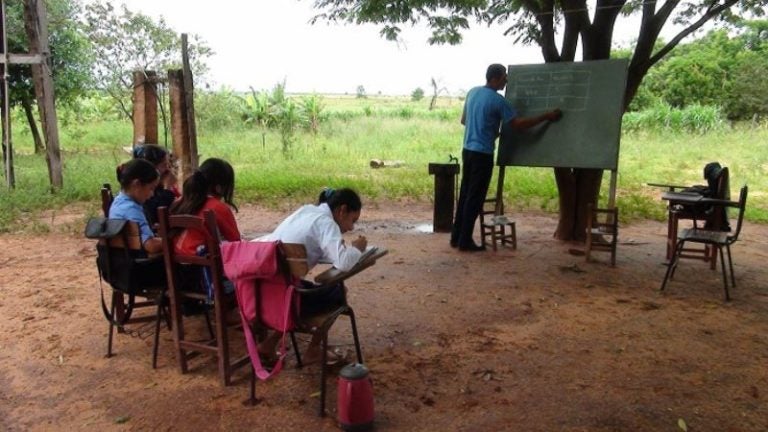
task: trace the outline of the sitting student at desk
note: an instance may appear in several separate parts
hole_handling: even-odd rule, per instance
[[[217,158],[208,158],[184,183],[183,196],[172,205],[170,213],[174,215],[185,214],[201,217],[204,211],[210,209],[214,212],[218,229],[222,241],[239,241],[241,237],[233,212],[237,207],[233,201],[235,178],[234,170],[228,162]],[[204,233],[196,232],[192,230],[186,230],[177,237],[175,244],[175,249],[177,253],[192,255],[196,253],[198,246],[204,244]]]
[[[136,222],[139,228],[141,242],[144,249],[148,254],[154,254],[162,252],[162,243],[160,239],[155,237],[147,219],[142,206],[148,199],[152,197],[159,182],[160,174],[153,164],[143,159],[134,159],[117,167],[117,177],[121,186],[121,191],[112,202],[109,212],[109,219],[122,219]]]
[[[360,259],[367,246],[367,239],[363,236],[359,236],[351,242],[351,247],[345,244],[342,234],[353,229],[356,222],[360,218],[362,204],[359,195],[351,189],[345,188],[339,190],[327,189],[320,194],[318,205],[305,205],[285,219],[273,232],[260,240],[279,240],[285,243],[298,243],[304,245],[307,253],[307,263],[310,270],[320,262],[328,262],[341,271],[350,270]],[[301,309],[303,314],[316,313],[344,303],[346,294],[343,282],[334,287],[314,295],[301,295]],[[320,357],[319,348],[320,342],[319,337],[313,337],[305,355],[308,362],[316,361]],[[276,338],[269,338],[269,343],[265,343],[259,348],[263,353],[271,355]],[[313,285],[308,281],[301,281],[306,285]]]

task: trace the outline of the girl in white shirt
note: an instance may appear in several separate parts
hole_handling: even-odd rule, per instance
[[[304,205],[287,218],[264,240],[279,240],[285,243],[302,243],[306,249],[308,266],[310,270],[319,262],[330,263],[339,270],[346,271],[352,268],[360,259],[367,246],[367,239],[363,236],[358,236],[349,246],[345,244],[342,234],[353,229],[360,216],[362,205],[359,195],[352,189],[344,188],[339,190],[327,189],[320,194],[318,205]],[[345,287],[341,284],[317,294],[302,294],[301,305],[302,314],[313,314],[343,304],[346,296]],[[306,354],[308,362],[319,358],[319,338],[313,338]],[[302,282],[311,285],[309,281]]]

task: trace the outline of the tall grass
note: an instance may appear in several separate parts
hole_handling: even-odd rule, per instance
[[[226,127],[217,128],[203,122],[198,129],[198,147],[202,158],[220,157],[231,161],[236,171],[236,201],[288,208],[312,201],[322,186],[350,186],[359,190],[367,201],[384,202],[403,199],[425,201],[432,200],[434,179],[427,172],[428,162],[448,162],[449,155],[460,156],[463,128],[459,123],[461,103],[455,100],[439,102],[436,110],[429,112],[425,104],[370,97],[366,99],[322,100],[328,117],[322,120],[316,133],[306,130],[296,131],[291,144],[289,158],[284,155],[284,142],[280,129],[262,129],[251,123],[225,122],[223,118],[212,123],[227,123]],[[702,169],[707,162],[716,161],[730,168],[732,190],[744,183],[751,185],[747,216],[752,221],[768,222],[766,190],[768,162],[768,127],[725,125],[691,132],[665,127],[628,128],[626,116],[620,152],[617,200],[624,218],[642,218],[665,219],[665,209],[658,190],[647,186],[648,181],[688,184],[704,183]],[[104,182],[115,183],[114,167],[129,157],[121,148],[130,144],[132,130],[129,122],[103,121],[76,128],[62,127],[62,143],[65,187],[56,194],[49,194],[44,156],[32,154],[32,143],[22,124],[14,124],[17,186],[15,190],[0,189],[0,231],[36,228],[34,221],[44,209],[57,209],[71,203],[81,203],[86,211],[97,212],[99,185]],[[505,201],[510,210],[556,212],[559,203],[552,169],[508,167],[506,171]],[[406,164],[399,168],[370,169],[370,159],[401,160]],[[602,192],[603,200],[607,194],[608,181],[606,172]]]

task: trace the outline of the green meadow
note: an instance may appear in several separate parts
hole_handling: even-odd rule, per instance
[[[462,102],[459,98],[441,98],[434,110],[428,110],[429,97],[415,103],[408,98],[383,97],[323,96],[321,122],[316,132],[299,128],[292,132],[288,145],[278,131],[242,121],[235,110],[228,116],[226,105],[198,101],[198,149],[202,158],[219,157],[232,162],[236,172],[236,202],[269,206],[291,206],[312,201],[323,186],[356,188],[367,201],[385,205],[389,202],[432,201],[434,179],[427,172],[428,162],[448,162],[450,154],[460,158],[463,129],[459,122]],[[768,163],[768,126],[764,123],[729,124],[718,118],[694,112],[689,123],[676,112],[669,114],[629,113],[625,117],[620,149],[617,200],[624,221],[647,218],[661,220],[666,217],[665,205],[659,198],[661,190],[648,187],[645,183],[703,184],[702,168],[707,162],[716,161],[730,168],[732,194],[744,183],[750,186],[747,219],[754,222],[768,222],[766,190]],[[16,189],[0,188],[0,232],[45,230],[47,226],[36,222],[43,211],[79,203],[84,209],[84,218],[97,212],[100,186],[104,182],[115,183],[115,166],[129,158],[123,147],[130,145],[133,130],[129,121],[88,119],[79,121],[65,116],[60,125],[65,188],[55,193],[50,192],[44,155],[35,155],[27,126],[17,120],[14,125]],[[511,211],[557,212],[557,193],[552,169],[510,167],[507,171],[504,191],[506,207]],[[403,165],[396,168],[371,169],[371,159],[402,161]],[[605,172],[601,200],[606,200],[609,174]],[[161,125],[159,142],[162,146],[165,140]]]

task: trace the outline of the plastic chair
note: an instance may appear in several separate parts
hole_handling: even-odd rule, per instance
[[[108,308],[102,297],[103,312],[109,323],[107,351],[106,357],[113,356],[113,341],[115,328],[121,333],[129,333],[141,336],[143,327],[136,329],[128,328],[136,324],[154,322],[154,335],[152,359],[152,367],[156,369],[159,343],[159,333],[161,321],[165,319],[170,330],[170,322],[165,294],[167,285],[164,275],[162,256],[148,258],[141,244],[138,225],[133,222],[127,222],[119,235],[111,239],[100,239],[97,248],[104,259],[104,270],[112,274],[102,276],[110,280],[122,281],[126,284],[136,285],[130,294],[125,294],[128,287],[117,286],[117,282],[109,283],[112,288],[111,298]],[[134,278],[121,273],[128,271],[116,261],[127,256],[139,263],[143,271]],[[113,200],[113,194],[110,184],[106,183],[101,187],[102,209],[105,219],[109,214],[109,210]],[[133,316],[134,310],[155,307],[154,313],[150,315]],[[144,300],[136,301],[136,296]],[[140,280],[135,278],[141,276]]]
[[[591,261],[591,253],[594,251],[606,251],[611,253],[611,266],[615,266],[618,234],[618,208],[615,207],[611,209],[595,208],[590,202],[588,209],[590,216],[587,221],[586,261]]]
[[[740,191],[739,201],[735,202],[726,200],[706,199],[706,203],[712,205],[715,209],[719,208],[734,207],[738,208],[738,214],[736,228],[732,234],[718,229],[701,228],[697,227],[697,221],[693,221],[695,227],[683,230],[678,238],[674,256],[668,265],[660,290],[664,290],[669,279],[673,278],[675,271],[683,252],[686,243],[696,243],[711,247],[719,252],[726,301],[730,300],[728,281],[726,273],[723,247],[726,249],[731,278],[731,286],[736,287],[730,247],[738,240],[742,226],[748,192],[748,188],[745,184]]]
[[[232,375],[235,370],[247,364],[249,359],[247,355],[231,360],[228,329],[239,326],[238,322],[227,322],[226,313],[236,307],[234,295],[225,293],[223,271],[220,248],[220,241],[214,214],[212,210],[205,211],[203,217],[187,215],[177,215],[169,216],[167,208],[161,206],[158,210],[160,236],[163,241],[165,266],[168,283],[168,291],[173,326],[172,330],[177,358],[182,373],[188,373],[188,360],[202,353],[213,354],[217,358],[219,378],[223,386],[231,384]],[[188,339],[185,332],[182,305],[185,302],[213,303],[214,317],[213,333],[206,309],[205,316],[211,338],[203,341],[195,341]],[[192,229],[205,233],[205,252],[199,255],[187,255],[175,253],[174,240],[184,229]],[[209,276],[213,295],[210,299],[207,293],[197,288],[203,284],[205,271]]]

